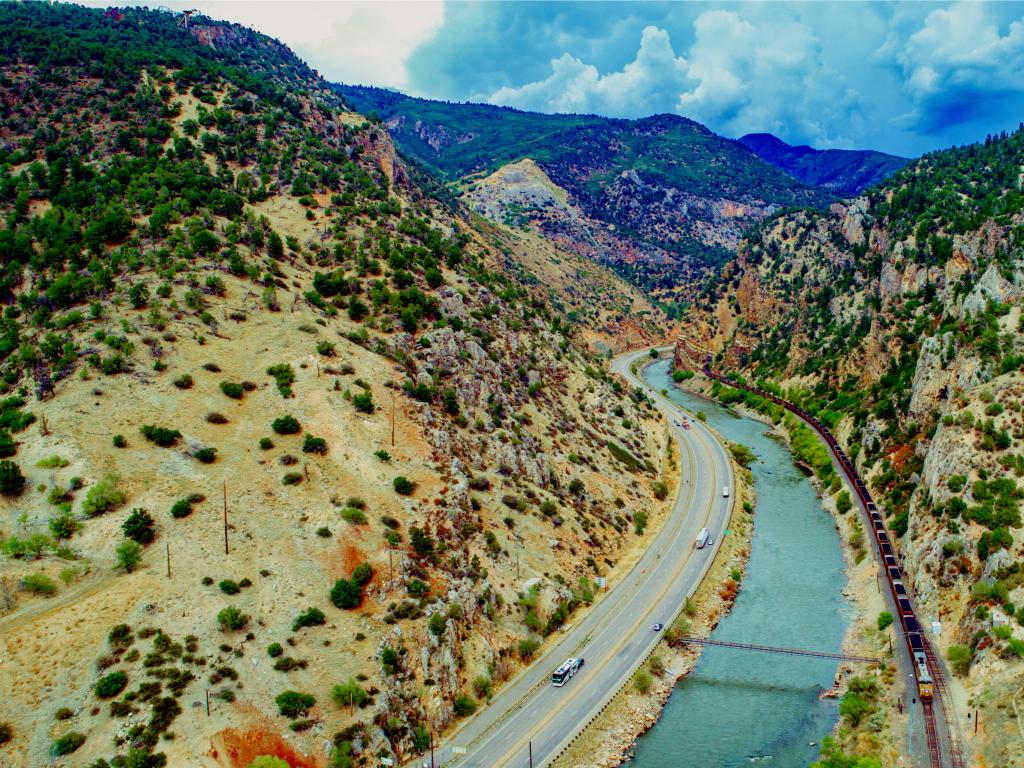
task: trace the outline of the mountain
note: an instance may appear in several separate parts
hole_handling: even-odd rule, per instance
[[[610,376],[604,360],[616,348],[662,340],[669,325],[661,310],[607,269],[530,232],[487,221],[398,154],[381,125],[355,111],[283,45],[244,28],[199,17],[184,31],[171,13],[125,8],[115,14],[66,4],[2,3],[0,12],[0,454],[0,630],[4,643],[4,705],[0,718],[0,765],[21,768],[60,760],[88,766],[249,765],[257,755],[275,755],[298,767],[348,765],[409,758],[474,709],[595,598],[592,580],[633,561],[672,500],[678,479],[664,425],[645,396]]]
[[[985,142],[925,155],[855,200],[835,204],[826,212],[790,212],[767,221],[740,246],[737,259],[722,270],[720,283],[707,285],[687,318],[677,352],[677,366],[693,369],[710,353],[719,365],[801,404],[830,427],[856,462],[882,509],[921,612],[942,624],[936,639],[970,698],[991,702],[989,732],[972,746],[985,764],[1014,764],[1012,697],[1024,670],[1024,572],[1021,503],[1024,498],[1024,429],[1021,422],[1024,388],[1024,263],[1021,258],[1024,235],[1024,125],[1018,132],[988,138]],[[729,394],[779,418],[764,402]],[[853,543],[858,556],[864,552],[862,539]]]
[[[896,172],[907,163],[909,159],[871,150],[818,150],[805,145],[793,146],[768,133],[752,133],[741,137],[738,141],[762,159],[810,186],[830,190],[841,196],[853,196],[881,182]]]
[[[668,114],[636,120],[613,119],[596,116],[536,114],[498,106],[428,101],[377,88],[340,85],[337,93],[363,112],[379,115],[400,148],[461,188],[471,199],[475,181],[528,158],[561,190],[583,218],[588,236],[572,240],[574,247],[593,252],[596,259],[612,265],[648,289],[661,290],[728,260],[744,229],[782,207],[826,205],[835,195],[805,185],[763,161],[737,142],[718,136],[695,121]],[[526,224],[541,226],[542,219],[530,211],[520,212]]]

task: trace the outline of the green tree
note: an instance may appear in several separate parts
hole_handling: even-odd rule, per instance
[[[972,660],[972,654],[970,649],[967,645],[954,644],[949,647],[947,651],[947,659],[949,660],[952,670],[959,676],[965,676],[968,672],[970,668]]]
[[[2,460],[0,463],[0,495],[8,497],[15,497],[21,494],[25,485],[25,479],[18,465],[9,460]]]
[[[843,490],[838,496],[836,500],[836,505],[837,511],[841,514],[846,514],[852,507],[852,502],[850,494],[847,490]]]
[[[840,715],[845,718],[852,726],[856,727],[866,715],[870,713],[873,708],[870,702],[865,698],[852,690],[848,690],[844,695],[839,708]]]
[[[147,545],[156,539],[155,520],[144,508],[134,508],[121,527],[125,536],[138,544]]]
[[[894,620],[893,615],[887,611],[882,611],[879,615],[877,621],[878,630],[883,631],[888,627],[893,624]]]
[[[341,684],[335,685],[332,691],[332,697],[336,705],[340,708],[351,706],[358,707],[362,707],[369,699],[369,694],[354,678],[350,678],[347,682]]]
[[[248,766],[248,768],[290,768],[289,764],[284,759],[272,756],[262,755],[255,758]]]
[[[338,579],[335,583],[331,591],[330,597],[332,602],[337,608],[345,610],[357,608],[360,604],[362,600],[362,590],[359,585],[347,579]]]
[[[125,539],[117,547],[115,551],[115,556],[118,566],[129,574],[142,559],[142,547],[137,543],[129,539]]]

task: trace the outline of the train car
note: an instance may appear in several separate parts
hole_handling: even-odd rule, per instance
[[[898,597],[907,597],[908,593],[906,588],[903,582],[899,580],[894,579],[892,583],[894,591]]]
[[[880,543],[888,543],[889,539],[888,535],[884,530],[878,533],[877,537]]]
[[[884,531],[885,529],[884,524],[881,520],[877,518],[873,518],[872,522],[875,529],[879,531]]]
[[[898,597],[897,602],[901,616],[914,616],[913,608],[909,599],[905,597]]]
[[[889,578],[893,581],[897,581],[902,579],[902,575],[900,569],[896,566],[889,566],[887,569]]]
[[[905,616],[903,619],[903,623],[907,636],[912,639],[912,636],[916,634],[919,642],[921,642],[920,629],[919,624],[914,616]]]
[[[922,702],[930,702],[934,696],[934,684],[929,672],[927,664],[927,657],[924,651],[914,651],[913,655],[915,666],[915,673],[917,681],[919,695]]]

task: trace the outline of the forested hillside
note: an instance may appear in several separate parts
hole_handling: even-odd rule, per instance
[[[490,105],[445,103],[413,98],[382,89],[356,86],[337,86],[338,92],[363,112],[379,114],[400,147],[451,181],[464,180],[463,186],[471,196],[475,178],[529,157],[556,185],[569,193],[571,200],[590,221],[586,229],[592,233],[572,239],[577,246],[586,249],[595,238],[594,231],[607,240],[595,249],[595,257],[612,265],[647,289],[662,289],[728,260],[744,228],[781,207],[825,204],[833,196],[807,186],[761,160],[737,142],[719,136],[694,121],[674,115],[659,115],[634,121],[593,116],[536,114]],[[515,209],[524,221],[544,223],[546,210]]]
[[[941,644],[955,673],[963,677],[969,695],[989,707],[984,753],[990,764],[1006,764],[1010,722],[1004,728],[1006,705],[1020,680],[1024,644],[1024,565],[1020,506],[1024,495],[1024,287],[1024,129],[974,145],[928,154],[864,196],[835,205],[826,213],[794,212],[768,221],[740,247],[738,260],[724,269],[720,285],[708,282],[677,352],[679,367],[695,368],[708,350],[719,365],[782,392],[815,414],[839,434],[882,502],[923,611],[942,624]],[[755,399],[729,395],[763,408]]]
[[[844,196],[853,196],[883,181],[901,168],[908,159],[872,150],[819,150],[805,145],[793,147],[770,134],[747,134],[738,141],[763,159],[808,185],[833,191]]]
[[[406,759],[477,708],[566,621],[594,599],[594,577],[609,577],[659,520],[674,482],[665,432],[647,399],[613,381],[587,341],[605,350],[651,338],[665,317],[613,275],[564,251],[480,221],[399,156],[380,125],[353,111],[287,48],[249,30],[204,19],[183,31],[172,14],[128,9],[120,17],[66,5],[0,3],[0,295],[0,614],[5,690],[0,722],[0,762],[5,766],[246,766],[260,754],[286,756],[292,765],[345,767],[383,756]]]

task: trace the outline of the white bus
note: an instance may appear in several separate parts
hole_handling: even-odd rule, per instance
[[[571,678],[577,673],[584,663],[584,658],[571,657],[555,670],[552,676],[552,685],[556,687],[561,687]]]
[[[704,548],[710,541],[710,530],[706,527],[701,529],[696,539],[695,544],[696,548],[699,549]]]

